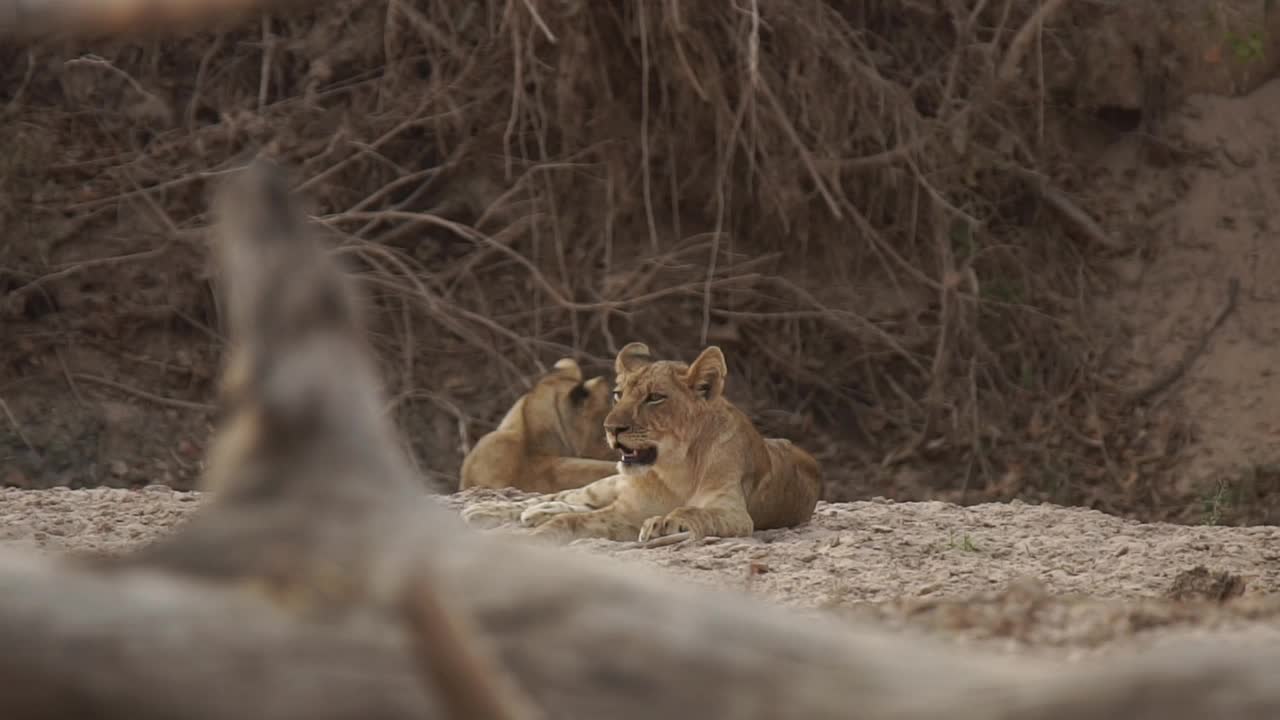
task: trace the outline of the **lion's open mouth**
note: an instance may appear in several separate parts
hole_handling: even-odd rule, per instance
[[[616,444],[621,456],[621,462],[625,465],[651,465],[655,463],[658,455],[658,450],[656,446],[634,449],[630,448],[618,441]]]

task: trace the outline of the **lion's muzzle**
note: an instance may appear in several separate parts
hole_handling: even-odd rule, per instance
[[[631,428],[606,428],[606,436],[610,446],[619,452],[622,465],[632,467],[650,466],[656,463],[658,456],[658,449],[656,445],[652,445],[642,438],[635,437],[635,433],[628,432]],[[626,436],[626,440],[621,439]]]

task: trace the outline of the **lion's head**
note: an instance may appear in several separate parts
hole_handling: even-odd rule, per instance
[[[642,473],[665,457],[682,457],[687,450],[699,418],[713,405],[721,402],[727,370],[723,353],[715,346],[706,348],[692,364],[676,361],[657,360],[643,343],[634,342],[622,348],[615,361],[616,382],[613,394],[614,405],[604,422],[607,440],[620,454],[619,471],[625,474]]]
[[[606,378],[600,376],[584,381],[582,370],[572,358],[563,358],[556,363],[551,371],[542,376],[525,396],[520,408],[524,422],[525,436],[531,450],[539,454],[611,460],[617,456],[606,442],[602,429],[603,421],[609,410],[609,388]]]

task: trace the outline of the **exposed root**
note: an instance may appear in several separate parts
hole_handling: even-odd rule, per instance
[[[1126,402],[1130,404],[1147,401],[1167,389],[1186,373],[1203,352],[1207,349],[1209,341],[1214,334],[1234,311],[1237,305],[1239,292],[1239,278],[1234,276],[1228,280],[1225,300],[1213,319],[1193,344],[1188,347],[1177,363],[1141,387],[1127,392],[1124,397]]]
[[[1013,172],[1027,183],[1048,206],[1060,214],[1068,224],[1096,244],[1112,252],[1120,253],[1129,249],[1126,245],[1114,239],[1083,209],[1061,190],[1054,186],[1044,175],[1021,168],[1014,168]]]

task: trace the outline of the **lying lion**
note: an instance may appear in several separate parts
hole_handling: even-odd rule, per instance
[[[609,391],[605,377],[596,377],[584,382],[582,370],[572,358],[564,358],[557,362],[552,371],[543,376],[528,393],[517,400],[496,429],[482,437],[462,462],[460,487],[517,488],[528,492],[551,493],[580,487],[615,473],[616,454],[605,441],[602,425],[609,408]]]
[[[743,412],[730,403],[723,393],[727,371],[723,353],[715,346],[705,349],[693,363],[654,360],[646,344],[630,343],[616,357],[617,387],[613,393],[615,404],[603,423],[609,444],[621,454],[616,474],[577,489],[524,501],[479,503],[462,512],[469,524],[490,526],[519,519],[524,525],[537,526],[533,534],[560,540],[594,537],[645,542],[676,534],[693,538],[747,536],[755,530],[795,526],[808,520],[824,490],[820,466],[812,456],[786,439],[764,439]]]

